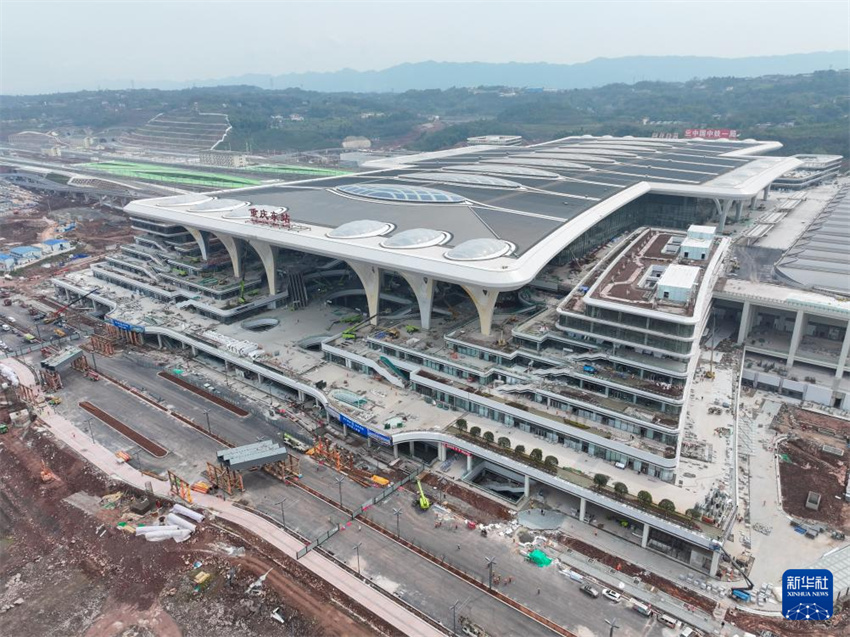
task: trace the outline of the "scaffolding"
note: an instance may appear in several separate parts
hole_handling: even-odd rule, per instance
[[[244,486],[242,477],[240,473],[222,465],[217,465],[207,462],[207,476],[214,486],[223,490],[229,495],[233,495],[234,489],[244,493]]]
[[[170,486],[170,490],[171,494],[179,497],[191,505],[192,501],[191,485],[170,470],[167,473]]]

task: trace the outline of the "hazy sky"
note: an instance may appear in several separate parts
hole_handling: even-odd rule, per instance
[[[159,81],[192,81],[254,73],[382,69],[399,63],[429,60],[453,61],[577,63],[595,58],[635,55],[696,55],[735,57],[850,49],[850,0],[754,1],[615,2],[610,0],[543,2],[447,2],[275,1],[152,1],[0,0],[0,93],[13,94],[85,89],[149,86]]]

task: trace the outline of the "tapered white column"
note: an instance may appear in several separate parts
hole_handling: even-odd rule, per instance
[[[416,297],[418,303],[422,328],[426,330],[430,328],[431,312],[432,308],[434,283],[432,278],[410,273],[400,272],[401,276],[406,280],[412,289]]]
[[[250,244],[258,254],[265,269],[268,287],[270,296],[277,293],[277,282],[276,265],[277,255],[279,251],[278,247],[262,241],[256,240],[249,240]]]
[[[356,261],[346,261],[357,275],[360,280],[365,292],[368,308],[368,314],[373,325],[377,325],[378,321],[381,272],[379,268],[373,265]]]
[[[479,286],[464,285],[463,288],[471,298],[479,314],[480,329],[483,335],[489,336],[491,331],[493,314],[495,306],[498,296],[498,292],[478,287]]]
[[[243,274],[243,258],[245,246],[244,240],[225,234],[217,234],[215,235],[226,249],[230,257],[235,278],[242,278]]]
[[[198,244],[201,252],[202,259],[206,261],[208,257],[209,248],[207,232],[188,226],[184,226]]]

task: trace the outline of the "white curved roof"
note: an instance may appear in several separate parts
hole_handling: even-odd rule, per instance
[[[467,240],[444,254],[447,259],[458,261],[477,261],[493,259],[509,254],[513,249],[512,245],[506,241],[500,239],[488,238]]]

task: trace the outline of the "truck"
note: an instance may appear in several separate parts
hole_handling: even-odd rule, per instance
[[[418,508],[423,511],[428,510],[431,505],[430,501],[425,494],[423,488],[419,479],[417,479],[418,496],[414,497],[413,502],[413,506]]]

